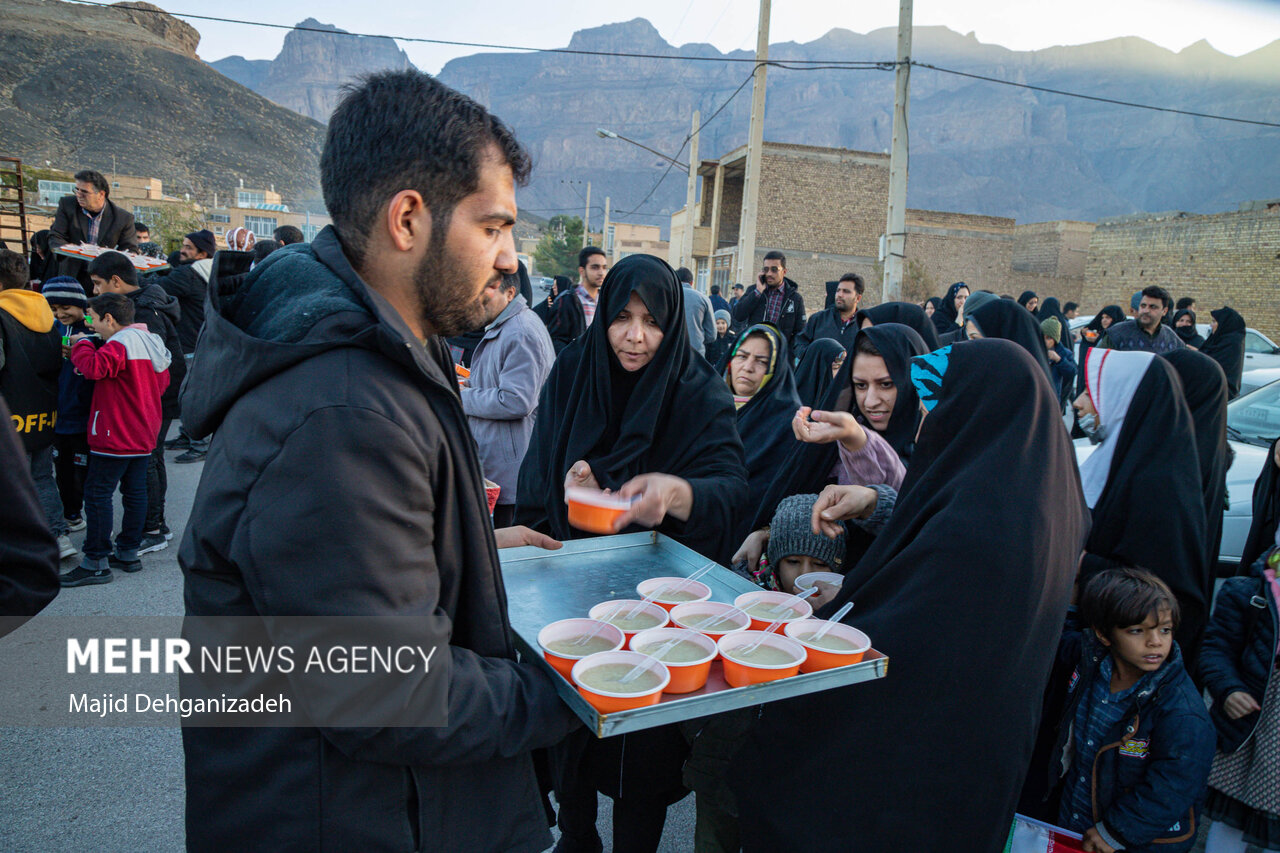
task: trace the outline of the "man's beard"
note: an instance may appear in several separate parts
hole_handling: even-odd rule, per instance
[[[472,282],[464,271],[445,250],[441,239],[438,246],[433,233],[432,245],[415,274],[415,282],[421,306],[421,315],[424,325],[433,328],[436,334],[445,337],[457,336],[486,325],[485,289],[474,291]],[[487,283],[486,287],[502,277],[497,272]]]

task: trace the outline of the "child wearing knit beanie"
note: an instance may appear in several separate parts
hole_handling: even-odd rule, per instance
[[[795,587],[795,579],[806,573],[825,571],[842,573],[846,544],[844,533],[833,539],[812,533],[812,509],[819,496],[814,493],[787,497],[779,505],[772,520],[767,551],[767,564],[763,566],[757,580],[769,588],[795,594],[800,591]]]

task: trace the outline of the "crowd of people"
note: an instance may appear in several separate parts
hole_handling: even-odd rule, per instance
[[[50,257],[0,252],[0,389],[18,428],[5,447],[31,476],[14,488],[28,512],[28,564],[74,555],[66,531],[87,525],[83,557],[61,585],[105,583],[165,541],[165,447],[174,419],[182,418],[178,442],[205,468],[180,550],[189,616],[401,615],[448,634],[448,726],[422,729],[184,729],[190,850],[301,848],[545,850],[555,823],[562,853],[601,850],[596,795],[612,797],[614,850],[656,850],[670,804],[696,792],[696,851],[1004,849],[1016,811],[1082,835],[1086,851],[1189,851],[1208,817],[1208,853],[1280,848],[1280,676],[1276,675],[1280,548],[1280,443],[1259,478],[1247,558],[1214,598],[1227,467],[1226,403],[1239,390],[1245,320],[1230,307],[1217,308],[1208,338],[1196,333],[1195,303],[1151,286],[1073,330],[1079,306],[1027,291],[1016,299],[958,282],[927,302],[862,305],[867,286],[852,270],[830,286],[828,305],[810,313],[782,252],[767,252],[755,283],[703,296],[689,271],[644,254],[611,262],[599,247],[581,250],[577,281],[561,276],[540,301],[514,251],[515,191],[532,166],[510,129],[479,105],[419,72],[386,72],[349,91],[331,117],[320,172],[333,227],[274,252],[241,231],[220,250],[207,230],[186,235],[167,275],[139,277],[125,254],[107,251],[83,267]],[[608,739],[592,737],[559,698],[548,672],[515,655],[497,549],[588,537],[569,523],[564,492],[573,485],[609,490],[633,501],[614,531],[656,530],[767,589],[795,592],[801,573],[835,572],[811,601],[819,619],[854,601],[848,621],[868,633],[893,662],[885,679]],[[133,251],[139,228],[86,170],[41,247],[82,239]],[[6,599],[33,612],[48,599],[31,572]],[[120,489],[125,516],[113,542],[112,493]],[[1080,464],[1071,431],[1095,446]]]

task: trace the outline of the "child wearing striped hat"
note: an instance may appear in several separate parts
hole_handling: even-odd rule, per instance
[[[47,280],[41,290],[55,317],[55,330],[62,339],[63,362],[58,382],[58,409],[54,429],[55,477],[69,531],[74,532],[84,529],[86,525],[82,513],[84,486],[87,471],[89,451],[87,433],[93,383],[78,372],[69,359],[71,335],[93,333],[86,322],[87,298],[79,282],[70,276],[57,276]]]

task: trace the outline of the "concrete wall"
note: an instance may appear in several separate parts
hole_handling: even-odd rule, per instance
[[[1280,282],[1280,205],[1269,209],[1207,215],[1169,214],[1141,219],[1131,218],[1098,224],[1090,243],[1081,310],[1095,311],[1112,302],[1126,307],[1132,294],[1153,283],[1168,289],[1175,300],[1183,296],[1195,296],[1203,319],[1207,320],[1207,310],[1229,304],[1244,316],[1246,323],[1273,338],[1280,336],[1280,313],[1275,309]]]

